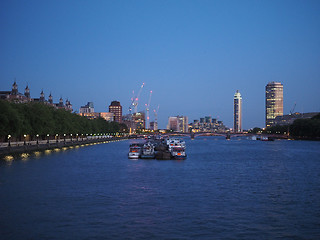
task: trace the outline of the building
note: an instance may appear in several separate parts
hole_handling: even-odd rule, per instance
[[[73,111],[72,106],[72,105],[69,100],[66,100],[66,104],[63,104],[63,100],[61,97],[59,103],[53,103],[53,99],[51,94],[50,92],[49,99],[47,100],[45,99],[45,95],[43,91],[43,89],[40,94],[40,98],[31,98],[30,94],[30,90],[27,84],[24,94],[18,92],[18,86],[15,80],[14,82],[11,91],[0,91],[0,99],[5,100],[6,100],[17,103],[23,103],[32,102],[41,103],[52,106],[53,107],[57,109],[61,109],[61,108],[71,112]]]
[[[234,96],[234,132],[242,132],[242,98],[240,92],[237,90]]]
[[[189,125],[189,129],[194,132],[209,132],[224,133],[224,132],[229,129],[225,126],[224,125],[222,121],[217,121],[217,119],[210,116],[207,116],[203,118],[200,118],[200,120],[195,120],[191,123]]]
[[[100,113],[96,112],[88,112],[86,113],[79,113],[80,116],[83,116],[89,119],[95,119],[100,117]]]
[[[10,91],[0,91],[0,99],[5,100],[6,100],[18,103],[24,103],[30,101],[31,101],[30,96],[30,91],[28,87],[28,85],[25,90],[25,94],[19,93],[18,88],[18,86],[15,80],[12,86],[12,90]]]
[[[100,117],[109,122],[114,121],[114,115],[113,113],[105,112],[82,112],[84,113],[80,113],[77,115],[83,116],[89,119],[95,119],[100,118]]]
[[[296,112],[295,113],[286,115],[278,116],[276,117],[274,121],[274,125],[289,125],[293,124],[293,122],[297,119],[306,119],[311,118],[320,113],[318,112],[304,113],[300,113]]]
[[[93,102],[88,102],[85,106],[81,106],[79,110],[79,113],[93,113],[94,111],[94,107]]]
[[[109,107],[109,112],[114,114],[114,121],[118,122],[119,123],[123,122],[122,121],[122,106],[121,106],[119,101],[112,101],[110,106]]]
[[[189,126],[188,125],[188,117],[186,116],[177,116],[178,120],[179,127],[179,131],[182,132],[187,133],[188,131]]]
[[[138,112],[133,114],[132,115],[132,128],[135,132],[135,130],[140,130],[145,129],[145,113],[143,112]]]
[[[175,131],[173,132],[178,132],[180,131],[178,117],[169,117],[167,129],[170,130]]]
[[[150,130],[157,131],[158,129],[158,123],[154,121],[153,121],[151,122],[150,123]]]
[[[188,132],[189,125],[188,122],[188,117],[186,116],[176,116],[174,117],[169,117],[167,128],[169,130],[171,130],[175,132]]]
[[[269,82],[266,86],[266,127],[270,127],[270,126],[274,125],[275,119],[278,116],[282,116],[283,114],[283,85],[279,82]]]
[[[100,117],[104,119],[109,122],[114,121],[114,113],[106,112],[100,112]]]

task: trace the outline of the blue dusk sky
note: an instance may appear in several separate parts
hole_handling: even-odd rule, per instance
[[[120,100],[124,113],[128,113],[133,89],[136,93],[144,81],[145,86],[141,94],[138,110],[144,110],[144,104],[148,102],[149,90],[153,91],[151,110],[160,105],[158,120],[160,129],[166,127],[169,116],[184,115],[189,116],[189,122],[204,116],[211,116],[223,121],[228,127],[233,127],[233,96],[238,89],[243,97],[243,128],[247,129],[256,126],[265,127],[265,85],[272,81],[281,81],[284,86],[284,112],[288,113],[296,102],[296,112],[320,112],[320,1],[212,1],[177,1],[138,1],[70,1],[54,0],[28,1],[1,0],[0,8],[0,90],[10,90],[15,77],[21,93],[28,82],[32,97],[37,98],[43,88],[47,98],[51,91],[56,103],[60,97],[69,98],[75,110],[89,101],[94,102],[95,111],[106,111],[112,100]],[[151,121],[155,117],[151,113]]]

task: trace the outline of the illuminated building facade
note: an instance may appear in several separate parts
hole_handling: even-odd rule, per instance
[[[167,129],[176,132],[180,131],[178,117],[169,117]]]
[[[266,86],[266,127],[270,127],[270,126],[274,125],[276,116],[282,116],[283,114],[283,85],[279,82],[269,82]]]
[[[114,121],[118,122],[119,123],[123,122],[122,121],[122,106],[121,106],[119,101],[112,101],[110,106],[109,107],[109,112],[114,114]]]
[[[242,132],[242,98],[240,92],[237,90],[234,96],[234,132]]]
[[[188,132],[188,117],[186,116],[178,116],[174,117],[169,117],[167,129],[170,130],[177,132]]]

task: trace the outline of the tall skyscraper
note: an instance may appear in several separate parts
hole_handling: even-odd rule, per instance
[[[114,118],[116,122],[121,123],[122,119],[122,106],[121,106],[119,101],[112,101],[110,106],[109,107],[109,112],[114,113]]]
[[[237,90],[234,96],[234,132],[242,132],[242,98],[240,92]]]
[[[276,117],[278,116],[282,116],[283,114],[283,85],[279,82],[269,82],[266,86],[266,127],[269,127],[273,125]]]

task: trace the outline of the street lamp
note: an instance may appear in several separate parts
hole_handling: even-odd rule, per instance
[[[49,134],[47,134],[47,142],[49,145]]]
[[[56,134],[56,143],[58,143],[58,138],[59,134]]]
[[[64,144],[66,140],[66,134],[64,134]]]
[[[78,134],[76,134],[77,141],[78,143]]]
[[[24,145],[26,145],[26,134],[22,135],[24,136]]]
[[[9,133],[8,138],[8,147],[11,147],[11,135]]]
[[[36,134],[37,140],[36,144],[38,145],[39,144],[38,137],[39,139],[39,134]]]
[[[70,134],[71,138],[71,143],[72,141],[72,134]]]

